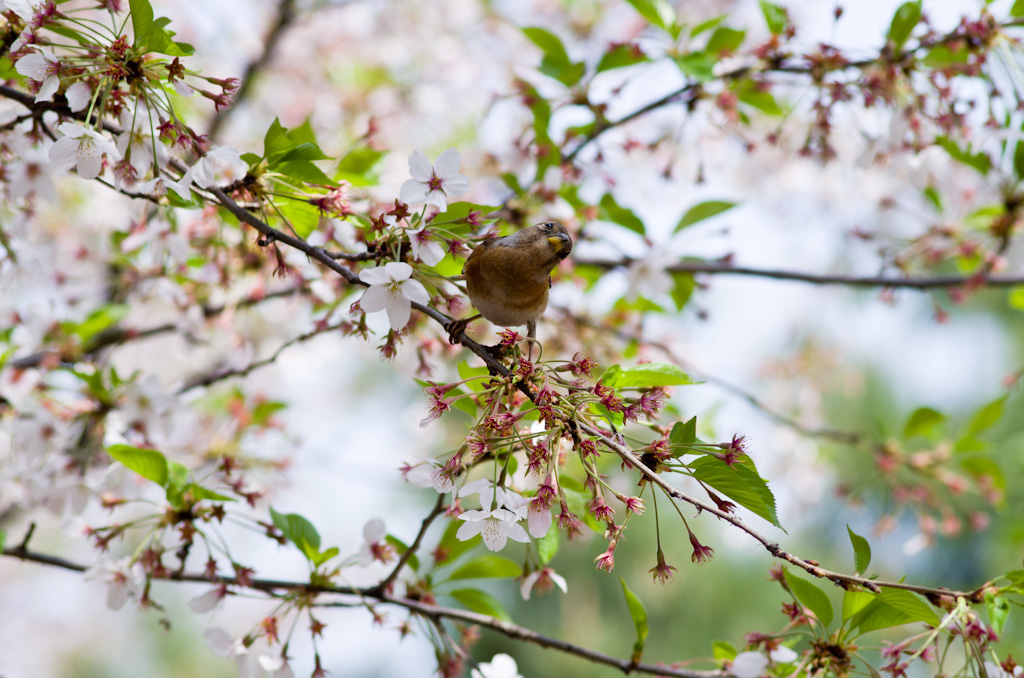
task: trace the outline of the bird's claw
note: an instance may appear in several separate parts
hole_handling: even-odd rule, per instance
[[[444,327],[448,334],[449,343],[453,345],[462,343],[458,337],[459,335],[464,333],[469,321],[466,319],[453,319]]]

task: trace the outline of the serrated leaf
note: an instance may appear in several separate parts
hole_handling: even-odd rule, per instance
[[[107,448],[108,455],[131,470],[163,487],[167,487],[168,477],[168,462],[166,457],[160,452],[156,450],[137,448],[131,446],[118,444]]]
[[[788,13],[780,6],[765,0],[760,0],[760,7],[768,28],[773,35],[779,35],[785,31],[789,21]]]
[[[695,79],[700,82],[707,82],[713,78],[713,69],[715,62],[713,58],[705,52],[702,51],[698,52],[692,52],[685,55],[673,57],[673,60],[683,74]]]
[[[646,388],[673,385],[690,385],[704,383],[695,380],[678,367],[669,363],[651,362],[628,367],[612,366],[603,375],[602,380],[605,384],[614,388]]]
[[[688,464],[695,477],[775,526],[781,528],[776,512],[775,500],[764,479],[744,464],[729,465],[716,457],[704,456]]]
[[[714,31],[705,48],[706,52],[720,56],[734,53],[741,45],[745,37],[746,31],[725,27],[720,27]]]
[[[834,617],[832,605],[827,595],[816,585],[791,573],[786,568],[785,577],[787,584],[800,603],[811,610],[824,626],[829,627]]]
[[[993,426],[1002,418],[1006,397],[1005,395],[988,403],[976,411],[969,424],[965,437],[973,437],[989,429]]]
[[[387,151],[380,151],[364,146],[351,149],[340,162],[334,176],[337,181],[344,180],[357,187],[376,185],[378,181],[378,175],[375,169],[383,158],[387,155]]]
[[[990,592],[985,594],[985,603],[990,625],[992,629],[997,635],[1002,636],[1005,623],[1010,611],[1010,603],[1004,596],[994,595]]]
[[[287,197],[281,196],[276,198],[274,204],[287,220],[298,236],[302,238],[308,237],[319,225],[321,215],[315,206],[304,200],[298,200]]]
[[[561,82],[567,86],[572,86],[580,80],[585,72],[585,64],[572,62],[569,57],[561,40],[553,33],[543,28],[537,27],[522,28],[523,34],[542,50],[543,55],[539,71]]]
[[[613,47],[604,54],[598,64],[596,70],[599,73],[614,69],[632,66],[649,61],[648,57],[645,55],[638,45],[630,44],[620,44]]]
[[[271,507],[270,514],[273,522],[287,539],[293,543],[310,561],[315,563],[315,557],[319,555],[320,541],[320,535],[310,521],[298,514],[280,514]]]
[[[888,38],[893,44],[897,50],[902,48],[903,45],[909,37],[921,18],[921,0],[913,0],[913,1],[902,4],[897,10],[892,20],[888,34]]]
[[[324,153],[316,143],[308,142],[304,142],[285,151],[275,162],[306,161],[328,160],[332,158]]]
[[[918,435],[928,437],[934,432],[935,428],[947,420],[945,415],[929,407],[922,407],[915,410],[908,418],[904,427],[904,437],[909,438]]]
[[[135,37],[133,43],[135,48],[143,52],[154,52],[171,56],[187,56],[194,53],[194,48],[190,45],[173,41],[173,33],[165,29],[170,20],[165,17],[154,19],[154,12],[149,0],[130,0],[129,5]]]
[[[871,560],[871,550],[870,545],[866,539],[855,532],[847,525],[848,532],[851,543],[854,550],[854,562],[856,571],[862,574],[866,574]]]
[[[541,565],[547,565],[553,558],[557,552],[560,544],[560,531],[556,529],[549,529],[545,536],[535,541],[537,555]]]
[[[844,622],[852,618],[876,600],[876,595],[866,592],[845,590],[843,598],[842,619]]]
[[[669,437],[670,443],[681,445],[693,445],[696,441],[696,415],[686,422],[676,422],[672,428]]]
[[[676,12],[667,0],[627,0],[636,10],[640,15],[653,25],[663,29],[667,31],[671,31],[672,27],[676,25]]]
[[[720,214],[734,207],[736,203],[725,201],[705,201],[690,208],[683,216],[673,231],[677,232],[687,227]]]
[[[506,578],[517,577],[523,574],[521,566],[506,558],[491,554],[487,554],[472,559],[454,571],[447,579],[452,580],[487,578]]]
[[[472,611],[500,619],[507,622],[511,622],[511,618],[500,602],[493,596],[483,591],[476,589],[460,589],[448,593],[465,607]]]
[[[712,653],[714,658],[719,661],[726,660],[733,660],[737,654],[736,650],[728,641],[714,641],[712,647]]]
[[[982,151],[972,152],[969,145],[965,150],[961,148],[954,141],[944,136],[936,137],[936,144],[945,149],[953,159],[960,163],[973,168],[985,177],[991,168],[991,161],[987,154]]]
[[[680,271],[671,271],[670,275],[673,281],[673,286],[670,291],[670,295],[675,305],[677,310],[682,310],[690,299],[695,288],[695,282],[693,274]]]
[[[645,227],[643,221],[631,210],[618,204],[614,197],[611,193],[606,193],[600,200],[598,218],[605,221],[609,221],[620,225],[642,235],[645,233]]]
[[[639,599],[628,587],[624,578],[620,578],[621,585],[630,615],[633,621],[637,636],[632,655],[632,660],[637,663],[642,655],[647,637],[649,632],[647,614],[645,609],[642,603]]]

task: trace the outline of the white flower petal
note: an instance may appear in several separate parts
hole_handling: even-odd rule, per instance
[[[399,201],[410,205],[424,202],[428,191],[428,184],[412,179],[403,183],[400,189]]]
[[[530,502],[527,516],[529,532],[533,537],[538,538],[544,537],[550,529],[552,522],[552,513],[550,509],[538,501],[535,500]]]
[[[70,86],[66,91],[65,94],[70,109],[75,112],[84,110],[92,97],[92,93],[88,85],[83,81],[78,81]]]
[[[799,656],[795,651],[788,647],[781,646],[769,652],[769,657],[773,662],[780,663],[793,663]]]
[[[400,288],[403,295],[409,300],[421,304],[427,304],[430,299],[429,295],[423,285],[415,280],[409,279],[404,281],[400,284]]]
[[[454,148],[449,148],[440,154],[434,164],[433,169],[437,176],[443,179],[453,177],[458,173],[461,166],[461,154]],[[446,186],[448,181],[445,181]]]
[[[437,206],[442,212],[447,210],[447,203],[446,196],[443,190],[437,189],[428,192],[424,201],[427,204],[431,204]]]
[[[35,102],[50,101],[60,85],[60,79],[55,75],[51,75],[43,81],[35,98]]]
[[[360,272],[359,279],[371,285],[380,285],[388,283],[392,281],[391,277],[388,273],[385,267],[374,267],[376,268],[365,269]]]
[[[393,296],[388,299],[386,310],[391,328],[396,331],[403,329],[408,324],[411,314],[411,308],[410,301],[403,296]]]
[[[359,301],[361,308],[366,312],[374,312],[384,310],[388,305],[390,294],[386,286],[382,285],[373,285],[365,291]]]
[[[484,526],[483,521],[470,521],[464,523],[458,530],[456,535],[458,540],[465,541],[471,539],[481,532]]]
[[[364,526],[363,535],[365,540],[369,543],[379,542],[386,538],[387,534],[386,526],[383,520],[378,518],[370,519]]]
[[[392,281],[399,281],[407,279],[412,275],[413,269],[409,264],[402,262],[389,262],[384,267]]]
[[[738,678],[757,678],[762,675],[768,664],[768,658],[763,654],[759,652],[747,651],[738,654],[733,660],[731,669],[731,673]]]
[[[429,182],[433,175],[433,169],[429,160],[423,153],[418,150],[414,150],[408,160],[410,174],[417,182]]]
[[[445,180],[443,186],[445,191],[448,196],[453,197],[461,195],[469,190],[469,179],[464,175],[458,174]]]

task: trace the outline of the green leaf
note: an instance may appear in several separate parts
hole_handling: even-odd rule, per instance
[[[706,52],[720,56],[734,53],[744,41],[746,31],[734,29],[727,27],[719,27],[712,35],[705,48]]]
[[[834,614],[831,603],[827,595],[816,585],[792,574],[786,568],[785,577],[788,586],[799,601],[813,612],[826,628],[831,624]]]
[[[695,287],[694,274],[681,271],[670,271],[670,275],[673,280],[673,287],[670,293],[677,310],[682,310],[691,297]]]
[[[385,541],[394,547],[398,555],[401,556],[405,554],[408,550],[408,546],[396,537],[390,534],[385,536]],[[419,562],[418,557],[414,554],[412,554],[407,561],[414,571],[419,570]]]
[[[690,33],[690,37],[694,38],[704,32],[715,28],[725,20],[728,16],[728,14],[723,14],[705,21],[695,26]]]
[[[715,660],[733,660],[737,654],[736,650],[728,641],[714,641],[712,646],[713,656]]]
[[[849,537],[854,550],[855,566],[856,571],[865,575],[871,560],[871,550],[870,545],[866,539],[856,533],[847,525]]]
[[[698,204],[690,208],[683,216],[673,231],[677,232],[687,227],[720,214],[734,207],[737,203],[724,201],[707,201]]]
[[[310,521],[298,514],[280,514],[270,507],[270,513],[273,522],[289,541],[296,545],[299,549],[310,561],[315,563],[315,558],[319,555],[320,541],[320,535]]]
[[[681,445],[693,445],[696,441],[696,415],[685,423],[677,422],[672,427],[669,438],[670,443]]]
[[[876,601],[876,595],[867,592],[844,590],[842,614],[842,618],[844,622],[850,619],[859,613],[869,605]]]
[[[923,194],[925,198],[934,208],[937,212],[941,213],[943,210],[942,199],[941,195],[935,187],[930,185],[923,190]]]
[[[483,591],[476,589],[460,589],[448,593],[465,607],[472,611],[500,619],[507,622],[512,622],[511,618],[500,602],[493,596]]]
[[[467,202],[455,202],[448,205],[447,210],[436,215],[431,223],[437,225],[444,225],[445,229],[456,233],[463,232],[469,233],[471,226],[467,224],[465,228],[458,228],[455,224],[467,221],[471,214],[475,214],[476,219],[481,224],[489,223],[494,220],[485,218],[502,208],[501,207]]]
[[[933,47],[928,50],[925,56],[921,61],[928,67],[934,69],[943,69],[968,63],[970,52],[965,44],[954,51],[948,45],[938,45]]]
[[[1019,285],[1011,288],[1008,297],[1008,303],[1010,307],[1020,310],[1024,310],[1024,285]]]
[[[888,38],[893,44],[897,50],[901,49],[904,44],[920,20],[921,16],[921,0],[915,0],[910,2],[906,2],[898,8],[892,20],[888,34]]]
[[[667,363],[650,362],[628,367],[622,367],[618,365],[611,366],[602,377],[602,381],[607,385],[616,388],[646,388],[673,385],[690,385],[704,383],[693,379],[682,370],[674,365]]]
[[[645,233],[645,227],[643,221],[631,210],[618,204],[614,197],[611,193],[606,193],[600,200],[598,218],[605,221],[609,221],[620,225],[642,235]]]
[[[701,51],[699,52],[692,52],[682,56],[677,56],[673,58],[674,61],[683,74],[700,82],[707,82],[713,78],[713,69],[715,61],[705,52]]]
[[[506,558],[491,554],[487,554],[472,559],[454,571],[447,579],[452,580],[486,578],[507,578],[520,576],[523,572],[520,565]]]
[[[581,62],[575,63],[571,61],[560,39],[553,33],[545,29],[537,27],[522,28],[523,34],[542,50],[543,54],[542,60],[539,68],[540,72],[551,77],[567,86],[571,86],[577,83],[585,73],[585,64]]]
[[[547,565],[553,558],[557,552],[560,544],[560,531],[556,529],[549,529],[545,536],[535,541],[537,552],[541,565]]]
[[[456,520],[451,520],[448,525],[442,538],[439,544],[438,553],[443,556],[437,560],[438,564],[453,562],[468,551],[472,549],[475,544],[473,540],[461,540],[457,538],[457,532],[464,521]]]
[[[227,501],[233,502],[238,500],[232,497],[224,495],[195,483],[190,483],[185,487],[186,491],[190,492],[195,499],[200,500]]]
[[[717,490],[733,501],[741,505],[781,529],[777,516],[774,497],[769,489],[765,480],[747,466],[741,463],[729,465],[714,456],[704,456],[689,463],[693,476]]]
[[[904,437],[908,438],[919,435],[927,437],[933,433],[935,428],[947,420],[947,417],[941,413],[929,407],[922,407],[915,410],[908,418],[904,427]]]
[[[172,37],[174,33],[165,29],[170,20],[164,17],[154,20],[154,12],[148,0],[130,0],[129,4],[135,36],[133,46],[138,50],[144,52],[154,52],[172,56],[188,56],[194,52],[194,48],[190,45],[173,41]]]
[[[783,112],[770,90],[768,83],[760,83],[749,79],[738,80],[729,87],[736,94],[739,101],[744,104],[771,116],[781,116]]]
[[[128,306],[124,304],[104,304],[96,309],[84,320],[78,323],[69,323],[62,325],[62,329],[68,334],[76,336],[85,344],[96,337],[99,333],[115,325],[123,319],[128,313]]]
[[[1024,16],[1024,0],[1015,0],[1015,1],[1010,10],[1010,16],[1015,17],[1019,17]]]
[[[332,558],[336,556],[340,553],[340,549],[337,547],[332,547],[320,553],[313,554],[310,559],[315,567],[319,567]]]
[[[850,628],[859,628],[862,633],[901,625],[909,623],[922,622],[934,626],[938,625],[939,619],[929,606],[909,591],[886,588],[870,603],[862,608],[850,618]]]
[[[311,162],[307,161],[290,161],[286,162],[277,162],[269,169],[289,178],[308,183],[327,186],[336,186],[335,181],[330,178],[318,167]]]
[[[760,6],[770,32],[774,35],[779,35],[785,31],[789,21],[788,12],[780,6],[765,0],[760,0]]]
[[[982,151],[975,153],[971,152],[970,146],[965,149],[960,148],[954,141],[944,136],[936,137],[936,144],[946,150],[953,159],[960,163],[973,168],[985,177],[991,167],[991,161],[987,154]]]
[[[993,426],[1002,418],[1006,397],[1005,395],[988,403],[982,407],[975,413],[970,422],[965,437],[973,437],[989,429]]]
[[[131,470],[163,487],[167,487],[168,477],[168,462],[166,457],[158,450],[136,448],[131,446],[117,444],[107,448],[108,455]]]
[[[671,33],[676,24],[676,12],[667,0],[627,0],[636,10],[640,15],[653,25],[663,29]]]
[[[992,594],[993,593],[989,592],[985,594],[986,609],[989,619],[990,625],[995,633],[1001,636],[1003,633],[1003,628],[1010,611],[1010,603],[1005,597]]]
[[[334,176],[337,181],[345,180],[354,186],[359,187],[377,185],[379,173],[375,170],[383,158],[387,155],[387,151],[379,151],[365,146],[361,146],[350,150],[340,162]]]
[[[622,44],[614,46],[603,55],[597,66],[596,71],[599,73],[614,69],[631,66],[649,61],[648,57],[645,55],[638,45],[632,44]]]
[[[647,637],[649,632],[647,614],[645,609],[642,603],[639,599],[628,587],[624,578],[620,578],[621,584],[629,612],[634,624],[637,636],[632,655],[632,661],[638,662],[642,655]]]
[[[275,199],[274,204],[288,221],[299,237],[306,238],[320,225],[320,213],[315,206],[304,200],[293,199],[288,197],[280,196]]]

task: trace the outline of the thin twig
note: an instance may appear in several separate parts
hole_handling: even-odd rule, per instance
[[[420,548],[424,537],[429,527],[438,516],[444,513],[447,508],[444,504],[445,495],[441,494],[438,498],[431,512],[425,517],[413,542],[400,557],[398,562],[386,578],[373,588],[374,592],[382,595],[388,592],[404,567]]]

